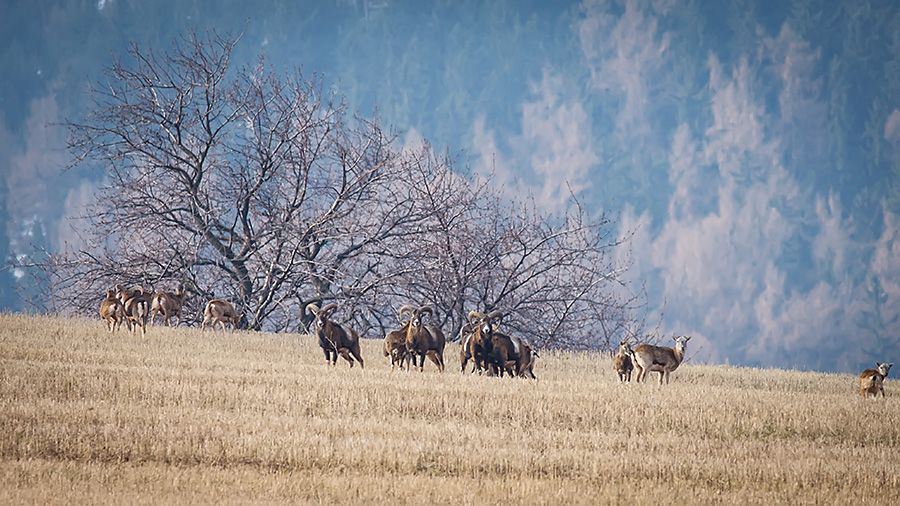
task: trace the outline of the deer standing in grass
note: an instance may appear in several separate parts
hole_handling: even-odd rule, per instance
[[[633,350],[633,365],[637,375],[636,381],[643,382],[650,371],[659,372],[659,384],[662,385],[664,376],[667,384],[669,383],[669,374],[676,369],[683,361],[686,349],[686,344],[691,336],[673,336],[676,344],[674,348],[664,347],[646,344],[642,344]]]
[[[885,396],[883,384],[893,363],[876,363],[876,369],[865,369],[860,375],[860,393],[863,398],[868,398],[870,395],[876,399],[880,392],[883,398]]]
[[[152,299],[150,321],[155,323],[157,315],[161,314],[164,320],[165,326],[170,326],[170,319],[175,318],[177,322],[176,327],[181,321],[181,312],[185,297],[185,291],[183,285],[179,285],[173,293],[165,292],[160,292],[155,294]]]
[[[232,330],[237,329],[240,323],[241,317],[237,312],[233,304],[222,299],[211,299],[205,307],[203,319],[201,323],[201,331],[205,330],[207,324],[211,325],[214,329],[218,323],[221,327],[224,333],[226,329],[226,324],[231,324]]]
[[[408,351],[406,345],[406,329],[401,329],[388,332],[384,338],[383,353],[385,357],[390,357],[392,372],[398,365],[401,370],[405,367],[409,370],[409,364],[412,359],[411,355]]]
[[[433,325],[424,325],[425,316],[433,317],[433,309],[429,306],[421,306],[405,305],[400,308],[399,313],[401,317],[405,314],[409,314],[409,320],[404,324],[405,336],[405,342],[408,354],[412,357],[413,367],[418,367],[420,372],[424,370],[424,365],[426,356],[435,364],[441,373],[444,369],[443,353],[446,341],[440,328]]]
[[[632,356],[634,352],[627,340],[622,340],[614,357],[613,362],[613,367],[616,371],[620,382],[631,382],[632,372],[634,368]]]
[[[335,366],[339,355],[345,359],[352,369],[354,362],[354,357],[359,363],[361,368],[365,366],[361,354],[359,336],[356,331],[348,326],[346,327],[332,320],[331,316],[338,308],[338,303],[329,303],[320,309],[315,303],[309,303],[305,309],[315,317],[315,324],[316,334],[326,359],[326,363]]]
[[[107,323],[108,331],[111,333],[117,330],[125,319],[124,307],[117,297],[115,289],[108,289],[106,292],[106,298],[101,302],[99,310],[99,315]]]
[[[150,305],[153,292],[144,290],[144,288],[140,286],[127,289],[121,285],[117,285],[115,293],[124,310],[125,320],[129,330],[134,334],[139,327],[142,338],[146,333],[146,326],[149,315]]]

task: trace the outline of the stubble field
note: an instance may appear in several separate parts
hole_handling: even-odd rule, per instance
[[[543,352],[535,368],[539,381],[490,378],[458,373],[458,345],[447,345],[448,370],[440,375],[429,362],[424,373],[392,372],[377,340],[362,343],[366,369],[326,366],[316,342],[309,336],[237,332],[229,334],[151,327],[145,339],[122,332],[110,336],[100,321],[0,314],[0,503],[210,503],[214,502],[546,504],[849,503],[891,504],[900,501],[900,391],[889,379],[886,400],[861,400],[854,376],[683,364],[669,386],[618,384],[607,357],[595,354]]]

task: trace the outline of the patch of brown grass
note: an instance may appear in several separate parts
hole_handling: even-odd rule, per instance
[[[593,354],[544,352],[535,369],[540,380],[502,379],[458,374],[457,346],[448,345],[448,371],[440,375],[429,363],[425,373],[392,372],[377,340],[362,343],[366,368],[327,367],[314,338],[289,334],[229,333],[151,327],[145,339],[124,332],[108,335],[101,321],[0,315],[0,502],[234,502],[267,501],[341,503],[654,503],[848,503],[852,501],[890,503],[900,500],[900,401],[888,382],[888,398],[865,401],[858,396],[856,379],[850,375],[685,365],[674,373],[672,385],[619,385],[608,358]]]

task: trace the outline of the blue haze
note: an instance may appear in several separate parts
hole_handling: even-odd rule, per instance
[[[563,208],[571,188],[588,207],[614,213],[621,233],[634,232],[630,250],[620,252],[623,262],[632,262],[631,280],[646,284],[652,315],[661,312],[664,332],[693,334],[691,360],[852,372],[877,360],[900,360],[900,3],[884,0],[845,2],[817,0],[727,2],[662,0],[557,2],[360,0],[292,2],[94,0],[3,2],[0,11],[0,188],[0,256],[26,258],[44,246],[58,249],[78,242],[66,218],[77,215],[102,176],[98,168],[82,167],[66,172],[65,133],[52,124],[82,114],[90,106],[87,88],[131,41],[161,51],[188,29],[243,35],[235,56],[238,65],[253,65],[261,53],[272,68],[318,74],[364,115],[376,114],[410,144],[425,139],[457,156],[461,169],[493,175],[499,184],[531,193],[551,212]],[[15,292],[16,272],[0,270],[0,309],[27,310]]]

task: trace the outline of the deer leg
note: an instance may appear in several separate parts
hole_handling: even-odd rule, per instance
[[[348,350],[345,348],[343,348],[339,350],[339,352],[340,356],[349,362],[351,369],[353,366],[353,359],[350,355]]]
[[[364,369],[364,361],[361,356],[361,352],[359,344],[356,344],[356,345],[350,348],[350,352],[355,359],[360,363],[360,367]]]
[[[429,351],[425,353],[431,362],[432,362],[437,366],[440,371],[441,366],[440,362],[437,357],[436,352],[432,351]]]

